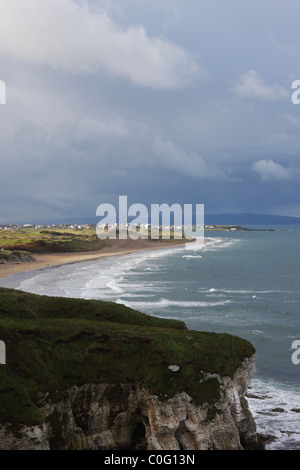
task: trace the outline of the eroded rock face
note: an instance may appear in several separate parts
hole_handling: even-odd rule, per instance
[[[115,450],[120,449],[175,450],[239,450],[256,447],[256,427],[245,397],[246,391],[255,371],[255,355],[251,359],[246,359],[233,378],[204,374],[204,381],[216,377],[220,386],[220,399],[213,404],[204,403],[198,406],[193,403],[191,398],[185,391],[164,402],[140,386],[121,384],[87,384],[82,387],[74,387],[69,390],[67,398],[57,404],[49,403],[47,397],[41,397],[40,407],[46,418],[47,425],[23,429],[22,438],[14,437],[2,428],[0,432],[0,449],[4,438],[11,449],[18,448],[56,448],[81,450],[86,449]]]
[[[0,425],[0,450],[50,450],[49,439],[49,427],[46,423],[41,425],[33,426],[25,426],[17,431],[12,432],[10,427]]]

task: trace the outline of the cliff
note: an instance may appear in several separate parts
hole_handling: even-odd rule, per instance
[[[0,339],[6,342],[7,365],[0,365],[0,449],[92,449],[115,450],[129,449],[168,450],[237,449],[256,448],[256,427],[245,398],[247,387],[255,372],[255,350],[248,341],[229,335],[188,330],[182,322],[157,318],[108,302],[90,301],[39,296],[0,288]]]

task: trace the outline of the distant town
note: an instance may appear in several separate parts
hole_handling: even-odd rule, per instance
[[[96,228],[96,224],[44,224],[46,225],[40,224],[3,224],[5,225],[0,225],[0,230],[12,230],[31,229],[35,230],[44,229],[83,229]]]
[[[38,230],[49,229],[53,230],[62,229],[76,230],[91,229],[97,229],[97,224],[31,224],[27,223],[25,224],[6,224],[0,225],[0,230],[20,230],[25,229]],[[204,230],[231,231],[249,231],[253,229],[244,228],[239,225],[214,225],[210,224],[208,225],[204,225]],[[177,230],[183,228],[180,226],[176,226],[170,225],[172,226],[157,227],[161,230]],[[151,228],[151,224],[139,224],[139,228],[147,230]],[[117,224],[114,224],[116,228],[124,228],[128,226],[128,224],[121,225]],[[99,224],[98,227],[105,229],[104,228],[107,226]]]

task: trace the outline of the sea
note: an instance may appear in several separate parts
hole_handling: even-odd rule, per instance
[[[27,292],[56,296],[103,300],[117,302],[154,316],[183,320],[189,329],[233,334],[250,341],[257,350],[256,374],[250,384],[247,396],[248,404],[256,423],[258,433],[272,437],[266,446],[266,450],[300,450],[300,362],[300,311],[300,226],[253,226],[251,231],[206,231],[204,247],[190,245],[152,250],[76,263],[15,275],[0,282],[0,286],[11,286]]]

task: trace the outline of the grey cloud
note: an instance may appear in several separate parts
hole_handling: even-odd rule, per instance
[[[187,153],[184,149],[180,148],[173,142],[169,140],[164,140],[160,138],[154,138],[153,145],[153,151],[161,165],[171,171],[191,177],[198,180],[221,180],[227,177],[225,174],[218,166],[195,153]]]
[[[284,87],[277,85],[269,85],[265,83],[256,70],[250,70],[242,76],[238,81],[234,89],[237,94],[242,97],[257,98],[267,101],[271,101],[283,99],[286,99],[289,95],[288,91]]]
[[[298,17],[290,6],[291,0],[241,2],[237,0],[193,2],[150,0],[1,0],[0,5],[1,23],[0,38],[1,78],[7,84],[7,104],[0,107],[0,159],[1,163],[0,218],[13,220],[41,215],[45,218],[93,214],[100,202],[113,202],[119,194],[126,194],[134,202],[193,202],[204,203],[212,211],[272,211],[300,207],[299,182],[300,120],[299,109],[290,100],[292,79],[300,79],[298,66],[292,51],[286,54],[276,41],[286,46],[299,43]],[[205,79],[201,59],[209,71]],[[233,84],[241,86],[233,93]],[[281,22],[284,14],[286,18],[286,26]]]
[[[193,57],[181,47],[165,39],[157,37],[149,37],[143,25],[131,26],[123,26],[117,23],[104,12],[92,12],[85,2],[78,4],[71,0],[25,0],[12,0],[0,3],[0,16],[6,20],[1,24],[0,37],[0,53],[12,55],[17,58],[37,64],[50,66],[57,69],[72,73],[93,73],[102,70],[111,75],[125,78],[135,84],[156,89],[175,89],[185,85],[197,77],[201,70]]]
[[[260,175],[262,181],[278,180],[282,180],[287,181],[293,179],[295,176],[295,172],[293,169],[287,168],[271,159],[265,160],[267,159],[263,159],[258,161],[254,162],[253,166],[253,170]]]

